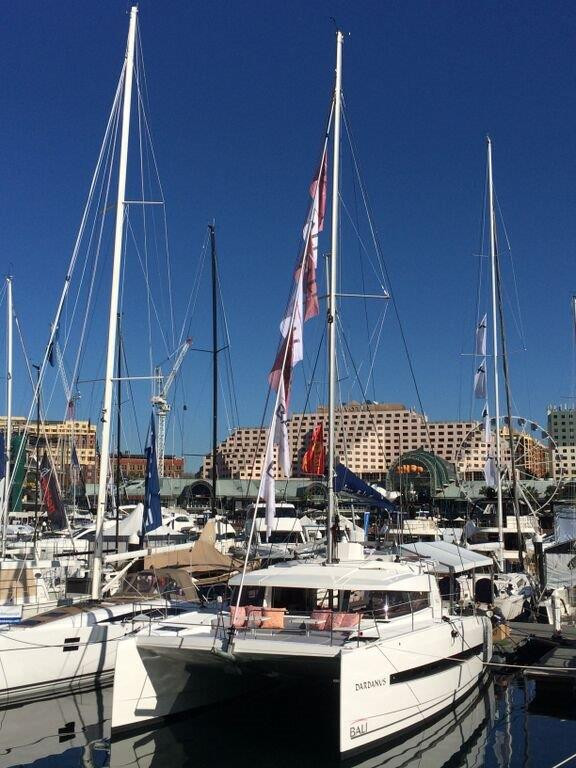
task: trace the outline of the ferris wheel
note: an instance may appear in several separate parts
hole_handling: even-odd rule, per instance
[[[512,498],[514,485],[513,467],[515,471],[520,504],[526,507],[526,511],[535,514],[546,508],[557,493],[562,481],[561,456],[556,442],[545,428],[532,420],[515,416],[499,418],[500,445],[499,480],[504,500]],[[480,422],[465,435],[455,454],[457,481],[462,494],[473,506],[484,509],[486,498],[494,498],[498,480],[496,453],[496,441],[497,429],[496,418]],[[482,478],[486,480],[484,499],[478,498],[477,481]],[[553,462],[556,462],[557,471],[553,473]],[[492,471],[486,468],[491,461]]]

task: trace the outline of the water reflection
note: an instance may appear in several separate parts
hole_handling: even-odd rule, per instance
[[[307,694],[304,700],[292,711],[287,711],[281,695],[267,698],[267,702],[257,701],[244,702],[242,706],[221,708],[216,716],[207,713],[146,733],[135,735],[112,744],[110,765],[114,768],[156,768],[167,765],[205,767],[233,763],[236,768],[259,766],[322,768],[341,764],[337,750],[337,728],[324,703]],[[487,742],[495,711],[494,685],[490,682],[477,697],[471,697],[424,730],[404,738],[397,744],[345,761],[346,768],[399,768],[465,766],[472,768],[484,766]]]
[[[109,746],[106,740],[110,733],[111,689],[65,696],[16,707],[0,710],[0,768],[35,766],[65,768],[90,767],[98,768],[107,765]]]
[[[140,732],[110,744],[111,688],[0,711],[0,768],[114,768],[216,768],[233,763],[234,768],[327,768],[342,765],[337,750],[336,705],[315,690],[305,690],[296,703],[281,689],[265,697],[246,698],[238,703],[190,716],[148,732]],[[553,696],[547,697],[520,678],[501,678],[486,685],[476,697],[470,697],[421,732],[402,738],[399,743],[367,753],[343,764],[348,768],[547,768],[568,759],[576,750],[576,698]]]

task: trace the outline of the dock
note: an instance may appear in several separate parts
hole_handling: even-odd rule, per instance
[[[488,664],[493,669],[507,669],[521,671],[524,677],[535,680],[540,687],[555,689],[562,687],[576,694],[576,626],[563,626],[561,633],[555,633],[553,625],[521,622],[512,622],[499,629],[495,639],[494,648],[496,658],[500,657],[501,661],[494,660]]]

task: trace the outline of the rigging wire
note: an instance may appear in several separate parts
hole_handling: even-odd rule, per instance
[[[97,241],[91,273],[88,295],[82,310],[83,319],[78,346],[71,377],[72,387],[77,379],[84,354],[88,332],[92,319],[91,306],[94,295],[94,289],[107,209],[111,184],[111,177],[119,122],[121,95],[125,72],[123,68],[109,118],[90,190],[88,195],[72,258],[75,266],[79,258],[84,237],[88,224],[88,217],[91,210],[102,210],[103,214],[100,218],[100,225],[97,236]],[[81,292],[89,262],[90,254],[98,217],[95,217],[88,231],[89,235],[75,300],[61,349],[63,357],[71,341],[71,336],[75,318],[80,309],[79,305]],[[48,412],[55,394],[56,379],[45,401],[45,407]],[[68,270],[69,286],[75,267]],[[68,306],[69,295],[67,290],[64,306]],[[54,346],[60,342],[55,337]],[[58,317],[55,325],[59,324]],[[103,179],[107,179],[106,185]]]
[[[373,218],[366,190],[362,181],[354,147],[353,136],[349,125],[345,108],[343,103],[343,115],[348,134],[350,147],[354,164],[359,181],[359,185],[367,214],[371,233],[382,275],[389,288],[389,294],[398,326],[412,381],[421,413],[425,413],[419,386],[417,382],[414,366],[401,316],[390,276],[380,243],[379,237],[373,223]],[[428,449],[430,450],[432,443],[427,418],[424,422]]]
[[[482,290],[484,282],[484,271],[483,267],[486,259],[484,255],[484,251],[486,227],[486,217],[488,186],[488,167],[486,162],[485,171],[485,177],[482,208],[480,219],[479,244],[476,295],[475,318],[475,327],[478,327],[481,317],[481,310]],[[469,405],[468,420],[472,422],[474,407],[474,395],[473,388],[469,387],[470,398]],[[469,382],[474,380],[474,377],[477,366],[477,357],[474,351],[471,360],[471,364],[472,368]],[[465,335],[465,339],[469,339],[469,331],[464,329]],[[463,340],[461,348],[461,356],[463,353],[465,341]],[[460,385],[462,388],[462,376]]]
[[[192,286],[185,312],[180,337],[181,341],[184,337],[184,328],[186,327],[186,336],[190,338],[192,327],[192,320],[195,313],[201,286],[201,278],[204,271],[208,252],[209,235],[205,234]],[[188,325],[185,324],[188,318]]]
[[[162,218],[163,224],[164,246],[166,250],[166,264],[165,264],[167,283],[167,289],[169,300],[169,313],[172,347],[176,346],[175,324],[174,313],[172,285],[172,268],[169,244],[168,229],[165,201],[165,197],[161,180],[150,127],[146,116],[146,112],[143,108],[142,115],[143,123],[148,140],[146,144],[148,150],[152,158],[156,182],[158,186],[162,203]],[[144,62],[143,50],[140,35],[139,37],[139,60],[142,71],[142,79],[144,86],[144,95],[140,89],[140,81],[138,81],[139,104],[149,104],[148,88]],[[158,270],[161,275],[162,269],[157,258]],[[182,342],[183,338],[179,340]]]
[[[235,382],[231,353],[232,345],[228,319],[224,302],[221,281],[219,266],[217,262],[217,270],[216,275],[220,309],[225,339],[225,348],[226,374],[228,382],[228,391],[230,399],[230,409],[232,417],[229,421],[229,429],[234,426],[239,426],[240,422],[237,395],[237,390]]]
[[[169,355],[168,339],[166,337],[160,319],[160,315],[152,294],[151,286],[148,277],[146,265],[142,258],[142,256],[130,218],[126,217],[126,229],[129,231],[132,238],[132,243],[135,249],[144,278],[146,291],[149,304],[157,321],[159,333],[162,339],[167,354]],[[150,358],[152,360],[152,342],[149,338]]]
[[[141,72],[139,64],[141,59],[140,54],[136,58],[136,82],[138,125],[140,176],[140,194],[142,203],[141,208],[143,231],[143,264],[138,248],[136,249],[144,275],[146,290],[146,299],[148,343],[148,353],[149,375],[154,376],[152,315],[150,283],[148,242],[147,213],[145,204],[146,194],[144,184],[145,180],[143,162],[142,116],[143,108],[140,85],[140,78]],[[154,396],[155,386],[155,381],[151,378],[150,385],[150,396]],[[141,40],[139,34],[138,39],[138,45],[140,52]],[[154,304],[153,308],[159,322],[159,317]],[[168,344],[164,337],[166,349],[168,349]]]
[[[370,364],[369,369],[369,378],[374,369],[375,355],[371,347],[372,336],[370,328],[366,295],[366,282],[364,268],[364,261],[362,258],[362,249],[360,243],[360,238],[357,239],[357,255],[360,266],[361,286],[363,297],[364,320],[367,339],[368,351]],[[352,178],[354,205],[354,209],[356,228],[359,235],[359,224],[358,197],[356,185],[356,177],[352,172]],[[376,401],[376,394],[374,377],[372,380],[372,399]]]

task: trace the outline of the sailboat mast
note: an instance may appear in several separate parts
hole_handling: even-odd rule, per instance
[[[109,324],[106,371],[102,417],[101,451],[99,474],[97,511],[95,529],[94,558],[92,580],[92,599],[100,598],[102,563],[102,534],[106,505],[108,463],[111,429],[113,382],[116,347],[117,326],[124,218],[128,147],[129,141],[132,86],[137,14],[137,7],[132,7],[131,12],[124,75],[124,95],[116,214],[113,268],[110,303]]]
[[[215,225],[209,225],[211,248],[212,305],[212,352],[213,362],[212,427],[212,482],[211,505],[211,516],[215,517],[216,513],[217,495],[217,440],[218,418],[218,335],[217,312],[217,273],[216,252]]]
[[[7,528],[9,519],[10,488],[11,472],[11,453],[12,431],[12,415],[13,361],[13,310],[12,287],[12,277],[6,277],[7,295],[7,410],[6,441],[5,445],[6,457],[4,489],[3,507],[2,514],[2,556],[5,556]]]
[[[117,390],[116,449],[115,482],[115,550],[117,554],[119,550],[119,535],[120,507],[121,493],[120,495],[121,473],[120,457],[121,449],[121,404],[122,392],[121,388],[122,382],[122,343],[121,320],[120,313],[117,313],[117,319],[119,331],[118,335],[117,354]]]
[[[496,452],[495,459],[497,479],[497,516],[498,538],[498,555],[499,565],[503,570],[503,552],[504,548],[503,533],[503,512],[501,470],[500,410],[499,393],[498,323],[497,318],[498,303],[497,298],[496,229],[493,182],[492,155],[492,143],[490,137],[487,137],[488,177],[490,232],[491,279],[492,283],[492,320],[493,342],[493,374],[495,405],[496,441]]]
[[[327,562],[332,563],[333,538],[332,529],[335,511],[335,486],[334,488],[336,451],[335,440],[336,364],[336,305],[339,217],[339,167],[340,145],[341,103],[341,81],[343,34],[339,29],[337,35],[336,60],[336,73],[334,99],[333,179],[332,190],[332,209],[330,277],[328,304],[328,341],[329,363],[328,418],[328,490],[327,533]]]

